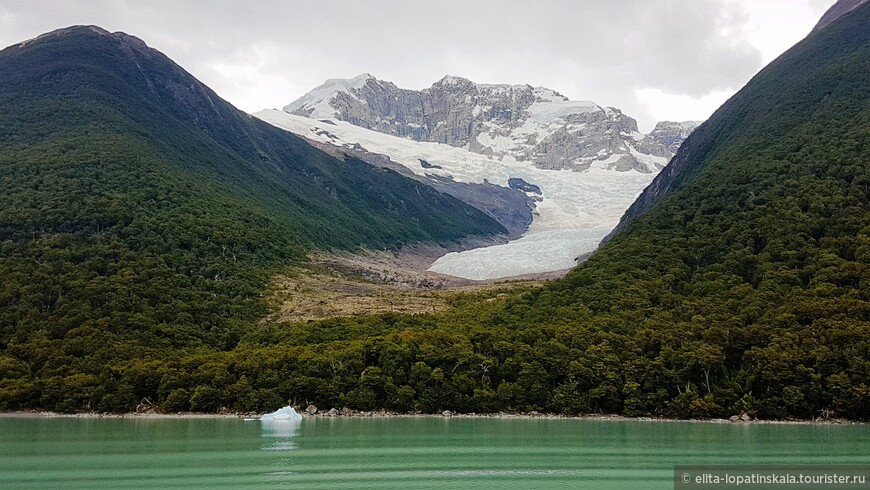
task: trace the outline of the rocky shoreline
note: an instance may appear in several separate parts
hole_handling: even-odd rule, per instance
[[[865,422],[836,418],[772,420],[756,419],[746,414],[734,415],[727,419],[721,418],[699,419],[682,419],[658,417],[630,417],[621,415],[599,414],[567,415],[535,412],[460,413],[446,410],[440,413],[403,413],[385,410],[361,411],[345,407],[341,409],[332,408],[324,412],[311,405],[305,409],[297,412],[305,418],[322,419],[347,418],[453,418],[526,419],[657,422],[677,422],[731,424],[812,425],[865,425]],[[0,412],[0,417],[85,418],[149,418],[153,419],[192,418],[213,418],[258,419],[263,414],[250,412],[246,413],[235,412],[205,413],[188,412],[164,413],[153,411],[118,413],[84,412],[76,413],[60,413],[48,411],[31,410],[25,411]]]
[[[863,422],[835,418],[807,420],[792,419],[788,420],[767,420],[755,419],[747,414],[735,415],[727,419],[718,418],[702,419],[682,419],[658,417],[631,417],[613,414],[595,414],[567,415],[536,412],[461,413],[445,410],[440,413],[403,413],[380,410],[376,411],[358,411],[345,407],[340,410],[333,408],[327,411],[320,411],[314,406],[310,406],[299,412],[304,417],[327,418],[352,417],[362,418],[373,417],[429,417],[452,418],[488,418],[511,419],[545,419],[578,420],[623,421],[658,422],[686,422],[709,423],[738,424],[818,424],[841,425],[863,425]]]

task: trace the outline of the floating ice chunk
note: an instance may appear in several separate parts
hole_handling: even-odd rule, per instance
[[[288,406],[271,413],[266,414],[260,417],[261,424],[264,432],[264,436],[271,437],[287,438],[295,435],[301,425],[302,420],[302,416],[296,412],[294,408]],[[282,450],[291,449],[295,447],[292,443],[288,441],[275,443],[264,449],[277,450]]]
[[[260,417],[260,421],[279,421],[298,422],[302,420],[302,416],[296,412],[294,408],[289,406],[281,408],[274,412],[266,414]]]

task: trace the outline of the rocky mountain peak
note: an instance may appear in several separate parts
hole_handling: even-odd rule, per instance
[[[112,34],[108,31],[98,26],[92,25],[76,25],[54,30],[40,35],[36,37],[22,42],[17,45],[19,47],[23,47],[36,42],[43,41],[54,38],[62,38],[70,35],[83,34],[95,34],[103,36],[111,36]]]
[[[446,75],[432,85],[434,86],[471,86],[476,85],[472,81],[466,78],[457,76],[450,75]]]
[[[114,33],[95,25],[74,25],[45,33],[31,39],[22,42],[14,46],[19,48],[36,46],[48,42],[63,42],[72,37],[80,36],[94,38],[99,38],[119,43],[128,54],[133,54],[149,56],[155,51],[139,38],[120,31]]]
[[[352,79],[330,80],[284,108],[285,112],[315,119],[341,120],[367,129],[420,141],[444,143],[495,158],[529,162],[542,169],[566,169],[582,171],[592,168],[647,173],[655,173],[666,164],[681,141],[682,130],[669,131],[666,142],[639,132],[636,121],[615,108],[603,107],[591,101],[573,101],[553,89],[528,85],[478,84],[466,78],[448,75],[421,91],[403,89],[365,74]]]
[[[55,81],[51,86],[53,90],[71,94],[97,87],[106,87],[105,93],[114,94],[128,90],[147,97],[153,106],[169,111],[173,117],[209,134],[221,132],[230,127],[235,129],[227,133],[234,135],[243,130],[247,116],[220,99],[214,92],[163,54],[147,45],[142,39],[122,32],[110,32],[97,26],[77,25],[53,31],[10,47],[2,52],[13,60],[12,71],[23,71],[30,66],[13,64],[25,59],[34,64],[33,70],[42,73],[43,79]],[[116,78],[116,73],[124,73],[123,81]]]

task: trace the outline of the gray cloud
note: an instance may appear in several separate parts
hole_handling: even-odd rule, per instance
[[[40,0],[5,0],[0,7],[0,42],[10,44],[56,28],[83,23],[134,34],[167,54],[240,108],[250,111],[284,105],[327,78],[349,77],[365,71],[409,88],[423,88],[448,73],[490,83],[526,83],[549,86],[569,96],[617,106],[647,125],[653,123],[647,107],[638,99],[637,90],[653,88],[668,94],[702,97],[716,91],[736,90],[761,67],[761,53],[740,35],[748,17],[738,0],[561,0],[532,2],[515,0],[460,1],[448,0],[435,2],[370,0],[294,1],[262,0],[252,5],[238,1],[111,1],[67,2]]]

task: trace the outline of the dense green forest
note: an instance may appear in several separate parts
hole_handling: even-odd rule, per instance
[[[141,278],[116,289],[106,284],[126,261],[149,255],[124,248],[98,228],[88,232],[82,243],[106,252],[76,258],[76,241],[77,233],[36,232],[53,215],[57,228],[68,222],[60,202],[30,227],[3,202],[3,233],[19,237],[3,241],[3,265],[18,279],[1,292],[4,351],[0,358],[0,408],[126,411],[147,398],[165,411],[271,410],[290,401],[298,405],[433,412],[543,411],[570,414],[595,412],[672,417],[720,417],[743,413],[765,418],[832,416],[870,419],[870,67],[870,3],[813,34],[767,67],[687,140],[677,157],[684,160],[651,207],[633,215],[619,234],[564,279],[506,297],[483,293],[457,297],[447,313],[410,316],[387,315],[279,325],[255,323],[262,302],[209,301],[210,289],[188,288],[189,281],[209,281],[210,274],[183,275],[174,263],[166,263],[167,279],[180,276],[169,297],[141,297]],[[91,272],[88,287],[45,288],[63,280],[70,263]],[[221,331],[235,334],[218,339],[206,337],[208,321],[234,323]],[[221,299],[240,293],[254,299],[263,291],[229,284]],[[249,246],[283,242],[252,235]],[[93,203],[100,211],[112,209],[106,202]],[[40,244],[44,253],[23,252]],[[245,305],[252,310],[232,311],[233,305]]]
[[[65,386],[64,378],[86,379],[118,359],[143,359],[181,348],[232,349],[251,326],[267,312],[262,296],[273,274],[312,248],[394,248],[410,242],[448,243],[472,235],[494,235],[506,231],[483,213],[422,184],[354,159],[336,160],[295,137],[235,109],[164,56],[133,37],[89,27],[77,27],[51,33],[0,52],[0,347],[0,392],[17,400],[0,406],[52,406],[32,380]],[[30,350],[46,341],[51,347],[47,358]]]

